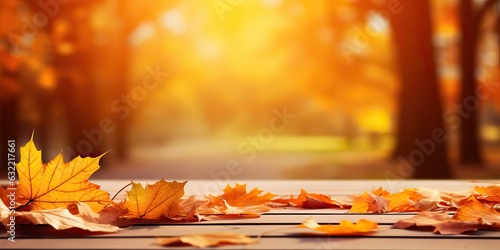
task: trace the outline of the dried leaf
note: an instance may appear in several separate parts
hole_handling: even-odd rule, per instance
[[[418,209],[414,206],[414,202],[410,200],[410,196],[406,193],[405,192],[401,192],[401,193],[392,194],[387,196],[387,199],[389,199],[388,210],[388,212],[401,212],[418,211]]]
[[[333,200],[328,196],[321,194],[310,193],[306,192],[303,188],[301,191],[300,195],[296,198],[290,198],[289,202],[291,205],[300,207],[305,208],[339,208],[344,206],[338,202]]]
[[[413,205],[422,211],[433,211],[437,209],[443,210],[451,205],[448,198],[448,201],[444,200],[441,194],[438,190],[429,189],[427,188],[420,187],[414,189],[414,196],[410,197],[416,203]]]
[[[25,205],[30,205],[32,210],[38,210],[62,207],[66,208],[70,203],[83,202],[92,208],[92,210],[97,212],[112,202],[109,198],[109,194],[101,189],[98,185],[88,182],[88,178],[100,167],[98,163],[101,156],[94,158],[87,157],[85,158],[77,157],[69,162],[65,163],[61,153],[47,164],[42,164],[41,151],[37,150],[32,137],[31,140],[23,147],[20,150],[21,159],[17,166],[19,178],[18,195],[19,193],[18,202]]]
[[[312,229],[317,231],[323,233],[330,235],[357,235],[369,233],[373,232],[373,230],[377,228],[377,223],[367,220],[361,219],[355,224],[347,220],[341,221],[339,225],[319,225],[313,218],[309,218],[298,227]]]
[[[276,196],[269,193],[259,196],[263,192],[256,188],[255,188],[248,193],[246,191],[246,184],[242,185],[237,184],[233,189],[229,184],[224,190],[224,194],[216,197],[210,196],[208,201],[198,207],[196,213],[199,219],[218,219],[222,216],[227,215],[235,215],[239,216],[242,215],[246,217],[259,217],[259,215],[270,210],[270,206],[264,205],[270,201]]]
[[[492,186],[483,187],[479,187],[479,186],[474,187],[474,191],[478,194],[475,195],[476,199],[482,202],[493,203],[500,203],[500,186],[496,185],[492,185]]]
[[[23,212],[15,212],[12,214],[7,206],[0,200],[0,220],[2,224],[6,226],[9,222],[10,216],[21,217],[25,218],[34,224],[46,224],[51,226],[58,230],[73,228],[78,228],[94,232],[116,232],[120,230],[119,227],[109,224],[101,224],[100,220],[107,216],[101,213],[97,214],[85,203],[77,203],[78,210],[82,212],[74,215],[66,208],[57,208],[42,210]]]
[[[268,193],[261,195],[262,191],[257,188],[252,189],[248,194],[246,188],[246,184],[241,185],[237,183],[234,188],[229,185],[223,190],[224,194],[217,197],[224,200],[232,206],[236,206],[240,207],[249,206],[263,205],[267,202],[270,202],[275,196],[274,194]]]
[[[246,236],[242,234],[228,233],[209,233],[205,234],[197,234],[181,236],[176,237],[160,238],[157,239],[158,244],[162,246],[166,246],[175,245],[181,243],[188,244],[192,246],[201,248],[219,246],[225,244],[253,244],[257,242],[257,240]]]
[[[364,194],[355,198],[352,206],[349,212],[354,213],[365,213],[369,212],[378,213],[384,213],[388,211],[388,208],[389,200],[381,196],[373,195],[375,194],[365,192]]]
[[[128,214],[124,217],[131,218],[156,219],[165,216],[169,218],[173,218],[184,212],[179,203],[180,199],[184,194],[184,187],[187,182],[166,182],[163,178],[161,180],[152,185],[146,185],[145,189],[141,184],[132,182],[132,186],[131,190],[127,192],[127,195],[124,201],[120,206],[122,208],[128,210]]]
[[[455,220],[449,216],[444,212],[440,212],[422,211],[417,215],[411,218],[401,220],[392,225],[395,228],[400,228],[405,229],[413,226],[422,227],[435,227],[434,232],[444,234],[459,234],[468,231],[475,231],[481,227],[480,223],[478,222],[465,221]]]
[[[500,213],[493,208],[476,200],[473,196],[467,202],[460,206],[453,218],[457,220],[478,222],[481,224],[486,225],[492,228],[500,228]]]

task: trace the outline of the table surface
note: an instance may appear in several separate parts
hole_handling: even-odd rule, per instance
[[[242,233],[252,237],[257,237],[266,231],[257,244],[245,245],[227,245],[217,248],[226,249],[500,249],[500,231],[481,231],[458,235],[444,235],[436,234],[431,231],[394,229],[390,226],[400,219],[412,217],[415,213],[360,214],[346,213],[346,210],[336,209],[301,209],[287,208],[285,209],[273,209],[259,218],[247,219],[219,220],[188,223],[184,222],[159,224],[140,224],[116,233],[83,235],[70,230],[55,233],[49,226],[29,226],[29,233],[23,234],[21,229],[16,235],[16,243],[8,242],[4,233],[0,242],[0,249],[168,249],[176,247],[163,247],[156,244],[156,237],[164,236],[173,236],[200,233],[227,232]],[[308,191],[334,196],[357,195],[381,186],[392,193],[402,188],[411,187],[424,187],[443,190],[456,191],[469,189],[476,185],[491,185],[491,181],[480,182],[464,181],[388,181],[342,180],[320,181],[267,181],[247,180],[249,181],[236,181],[241,184],[246,183],[248,188],[258,187],[259,189],[279,195],[299,194],[301,187]],[[292,234],[304,230],[295,227],[311,216],[319,223],[335,224],[343,220],[358,221],[361,217],[379,223],[379,229],[373,234],[361,236],[323,236],[299,234]],[[185,189],[186,195],[203,195],[209,191],[220,190],[228,183],[196,180],[187,182]],[[112,195],[130,181],[124,180],[92,180]],[[156,181],[144,180],[140,183],[152,184]],[[124,197],[124,191],[116,198],[120,199]],[[183,250],[187,247],[177,247]]]

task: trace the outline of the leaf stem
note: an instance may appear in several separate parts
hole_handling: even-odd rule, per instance
[[[119,193],[129,186],[132,185],[132,182],[128,184],[123,187],[113,196],[111,200],[114,200]]]
[[[18,211],[19,211],[23,208],[31,204],[32,200],[31,200],[26,203],[17,207],[13,210]]]

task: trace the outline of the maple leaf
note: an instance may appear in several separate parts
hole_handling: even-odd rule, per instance
[[[263,191],[256,188],[252,189],[251,191],[247,193],[246,188],[246,184],[241,185],[237,183],[233,189],[229,184],[223,190],[224,193],[217,197],[224,200],[232,206],[240,206],[238,207],[249,206],[263,205],[267,202],[270,202],[275,196],[274,194],[268,193],[259,196]]]
[[[223,195],[217,196],[210,196],[208,201],[201,205],[197,209],[197,216],[201,219],[217,219],[222,215],[242,215],[248,217],[259,217],[259,215],[270,210],[270,207],[264,204],[271,202],[275,195],[268,193],[261,195],[262,191],[256,188],[252,189],[248,194],[246,190],[246,184],[240,185],[237,183],[233,189],[229,184],[225,187]]]
[[[474,191],[478,194],[475,195],[476,199],[482,201],[480,202],[496,203],[500,203],[500,186],[496,185],[492,185],[494,186],[481,187],[477,186],[474,187]]]
[[[312,229],[328,235],[358,235],[373,232],[373,230],[377,228],[377,223],[365,219],[361,219],[355,224],[347,220],[342,220],[339,225],[319,225],[313,218],[309,218],[298,227]]]
[[[300,195],[296,198],[290,198],[289,203],[294,206],[298,206],[304,208],[338,208],[348,206],[345,204],[341,204],[337,201],[332,200],[330,197],[322,194],[310,193],[306,192],[303,188],[301,191]]]
[[[456,213],[453,217],[454,219],[464,221],[472,221],[480,223],[491,227],[500,229],[500,213],[491,207],[478,201],[472,196],[468,201],[459,207]]]
[[[371,193],[364,192],[361,196],[359,196],[354,198],[353,204],[350,210],[348,211],[351,213],[365,213],[369,212],[378,213],[384,213],[388,211],[388,205],[390,200],[389,200],[385,198],[380,195],[378,196]]]
[[[189,244],[189,245],[202,248],[209,247],[219,246],[225,244],[252,244],[257,242],[257,240],[246,236],[242,234],[228,233],[207,233],[205,234],[198,234],[188,235],[173,237],[167,237],[157,238],[157,243],[162,246],[166,246],[175,245],[180,243]]]
[[[392,225],[395,228],[399,228],[403,229],[408,228],[413,226],[422,227],[435,227],[434,232],[442,234],[459,234],[468,231],[474,231],[478,230],[481,226],[480,222],[466,221],[456,220],[447,215],[445,212],[422,211],[417,215],[411,218],[401,220]]]
[[[32,135],[31,139],[25,146],[20,149],[21,160],[17,165],[17,169],[19,176],[18,194],[19,196],[18,201],[25,206],[30,206],[32,210],[39,210],[52,208],[65,207],[71,203],[84,202],[96,212],[100,210],[108,204],[112,202],[109,198],[109,194],[101,189],[98,185],[88,182],[88,178],[100,167],[98,163],[102,155],[96,158],[92,158],[88,157],[82,158],[78,156],[69,162],[65,163],[61,153],[48,163],[43,165],[40,151],[35,146]]]
[[[174,218],[183,212],[182,208],[179,204],[180,199],[184,194],[184,187],[187,182],[166,182],[163,178],[161,180],[152,185],[146,185],[145,189],[141,184],[132,182],[132,187],[130,191],[128,191],[124,201],[120,206],[130,212],[124,217],[131,218],[156,219],[165,216],[169,218]]]
[[[392,194],[387,196],[387,199],[389,199],[388,209],[388,212],[403,212],[414,211],[418,211],[418,209],[414,206],[414,202],[410,200],[410,195],[404,192],[400,192],[402,193],[398,193]]]
[[[0,200],[0,222],[7,227],[7,225],[10,221],[10,217],[12,216],[25,218],[34,224],[46,224],[51,226],[58,230],[73,228],[78,228],[94,232],[116,232],[120,230],[120,228],[116,226],[108,224],[111,220],[115,221],[118,216],[119,215],[109,216],[110,211],[103,209],[100,213],[96,213],[85,203],[80,202],[76,204],[79,213],[75,214],[71,213],[67,208],[62,208],[62,207],[50,209],[33,211],[21,212],[16,211],[12,214],[10,209]]]

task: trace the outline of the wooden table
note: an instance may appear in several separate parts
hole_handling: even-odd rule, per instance
[[[190,223],[149,224],[135,225],[118,233],[89,235],[83,236],[69,230],[63,235],[54,236],[49,227],[41,226],[34,227],[41,233],[27,235],[17,234],[15,243],[7,241],[4,233],[0,243],[0,249],[170,249],[156,244],[155,238],[161,236],[173,236],[197,233],[226,232],[242,233],[255,238],[265,232],[258,244],[246,245],[227,245],[219,248],[226,249],[500,249],[500,231],[481,231],[458,235],[442,235],[427,231],[392,229],[391,225],[399,219],[412,217],[416,213],[362,214],[345,214],[346,210],[330,209],[288,209],[274,209],[258,218],[252,219],[221,220]],[[249,181],[238,181],[238,183],[247,183],[247,188],[256,188],[279,195],[299,194],[302,187],[308,191],[337,196],[342,195],[357,195],[381,186],[389,191],[396,192],[397,188],[414,187],[424,187],[444,190],[457,191],[471,188],[475,185],[488,185],[492,183],[476,183],[464,181],[403,181],[399,182],[354,180],[344,181]],[[355,222],[362,217],[379,223],[379,228],[376,233],[364,236],[337,237],[306,235],[294,235],[293,232],[304,232],[304,229],[294,228],[311,216],[319,223],[335,224],[345,219]],[[219,182],[213,181],[188,181],[185,189],[187,195],[193,194],[201,195]],[[120,188],[129,182],[125,180],[121,181],[92,180],[112,195]],[[156,181],[139,181],[152,184]],[[124,192],[118,198],[123,198]],[[178,247],[184,249],[190,247]]]

